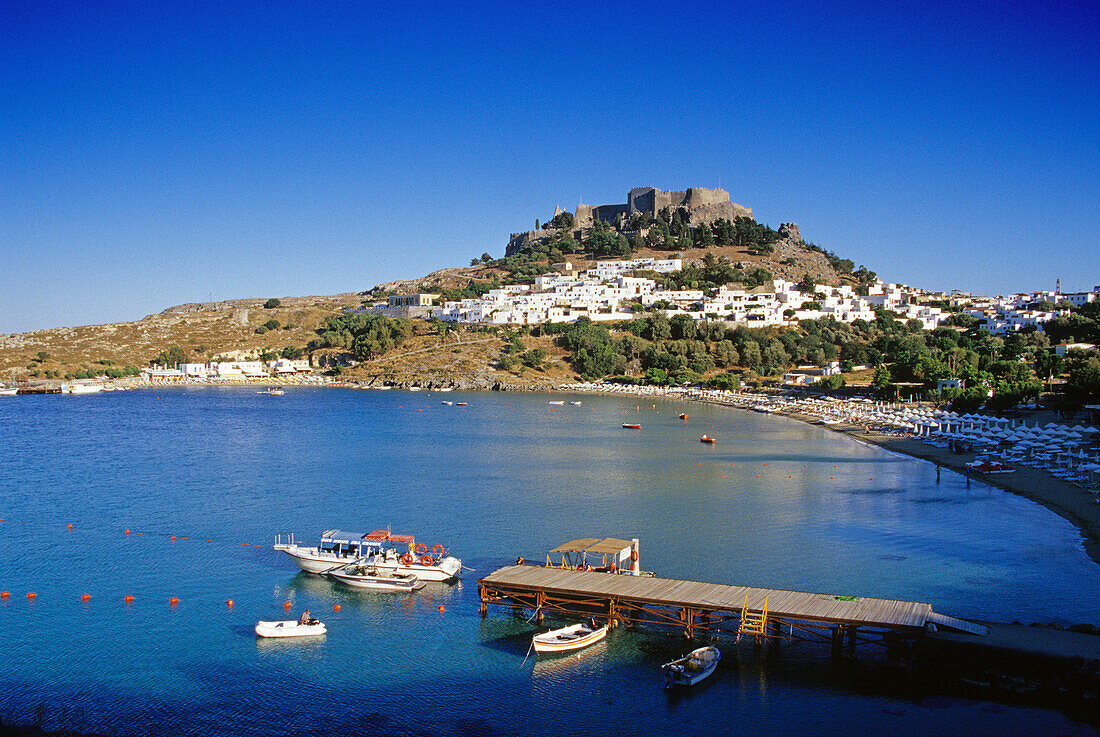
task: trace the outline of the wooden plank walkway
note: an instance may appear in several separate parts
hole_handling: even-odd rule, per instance
[[[762,612],[767,597],[767,610],[769,618],[893,629],[922,629],[934,616],[931,605],[926,603],[862,597],[852,600],[834,595],[680,580],[528,566],[506,566],[479,580],[481,591],[502,595],[539,593],[559,599],[596,600],[643,606],[651,605],[713,612],[740,613],[747,597],[749,612]],[[935,620],[947,624],[941,617]]]

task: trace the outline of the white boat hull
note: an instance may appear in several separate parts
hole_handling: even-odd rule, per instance
[[[414,560],[412,564],[402,564],[399,559],[390,558],[385,560],[366,559],[383,574],[413,574],[422,581],[443,582],[458,578],[462,567],[461,560],[452,556],[446,556],[437,565],[425,566]],[[314,547],[306,547],[293,544],[276,544],[273,549],[286,553],[303,570],[310,573],[321,574],[332,571],[362,559],[355,556],[337,556]]]
[[[312,548],[289,544],[275,544],[274,549],[285,553],[303,570],[310,573],[321,574],[347,565],[359,559],[355,556],[337,556],[330,553],[323,553],[317,548]]]
[[[392,576],[388,575],[358,575],[340,572],[332,572],[327,575],[344,584],[355,588],[391,592],[410,592],[422,588],[425,584],[415,576],[411,575]]]
[[[714,673],[721,658],[721,652],[716,647],[705,647],[694,650],[685,657],[661,666],[667,678],[666,688],[671,688],[675,686],[692,686],[707,678]]]
[[[276,638],[311,636],[325,635],[327,630],[324,624],[319,622],[312,625],[301,625],[295,620],[286,620],[284,621],[259,621],[255,627],[255,632],[259,637]]]
[[[584,625],[574,625],[534,636],[531,641],[536,654],[549,654],[565,652],[581,649],[600,641],[606,637],[608,630],[607,625],[594,629],[589,628]]]
[[[376,563],[375,565],[380,572],[411,573],[422,581],[441,582],[449,581],[458,578],[461,571],[461,560],[454,557],[448,556],[437,565],[425,566],[416,562],[407,565],[399,562]]]

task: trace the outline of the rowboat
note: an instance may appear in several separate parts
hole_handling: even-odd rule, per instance
[[[621,428],[628,429],[640,429],[642,425],[638,424],[633,424],[623,423]]]
[[[709,646],[694,650],[685,657],[672,661],[661,666],[662,670],[666,676],[666,688],[672,688],[676,686],[692,686],[713,674],[721,657],[721,652],[715,647]]]
[[[713,444],[716,442],[715,438],[709,436],[705,434],[700,438],[700,442],[708,444]]]
[[[327,631],[325,625],[317,620],[311,620],[310,624],[301,624],[295,620],[288,620],[284,621],[259,621],[255,627],[255,632],[258,636],[271,638],[284,637],[295,637],[324,635]]]
[[[608,632],[608,626],[594,627],[582,623],[569,626],[536,635],[531,639],[535,653],[542,654],[564,652],[580,649],[602,640]]]
[[[422,588],[425,584],[416,576],[410,573],[399,573],[392,570],[388,571],[382,571],[375,568],[355,564],[337,570],[328,572],[327,575],[343,584],[356,588],[395,592],[410,592]]]

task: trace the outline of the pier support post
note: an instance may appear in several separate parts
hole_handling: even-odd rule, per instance
[[[843,626],[837,625],[832,628],[832,636],[831,647],[833,658],[838,657],[842,654],[843,640]]]
[[[853,625],[846,626],[847,634],[847,646],[849,651],[854,651],[857,640],[857,627]]]
[[[479,595],[479,613],[482,618],[487,617],[487,607],[486,602],[485,591],[483,586],[479,585],[478,589]]]
[[[613,629],[617,626],[616,617],[616,608],[614,599],[609,599],[608,616],[608,623],[609,629]]]

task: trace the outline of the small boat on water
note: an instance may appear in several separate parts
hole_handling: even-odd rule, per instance
[[[324,635],[327,631],[325,625],[318,620],[314,619],[307,624],[300,624],[297,620],[274,621],[259,621],[255,627],[255,632],[258,636],[270,638],[295,637]]]
[[[425,585],[416,575],[409,573],[399,573],[392,569],[388,570],[380,570],[372,566],[354,564],[333,571],[329,571],[326,575],[346,585],[357,588],[393,592],[410,592],[420,589]]]
[[[548,401],[547,404],[550,405],[563,405],[565,404],[564,400],[556,400],[554,401]]]
[[[684,420],[685,420],[689,419],[689,415],[686,413],[682,413],[679,415],[679,419]]]
[[[264,390],[259,390],[254,393],[261,395],[281,396],[285,394],[285,392],[283,389],[276,387],[270,387]]]
[[[456,406],[463,407],[469,406],[467,402],[458,402],[457,401]]]
[[[536,653],[541,654],[564,652],[580,649],[602,640],[608,632],[608,626],[596,627],[581,623],[569,626],[536,635],[532,639],[532,644]]]
[[[705,434],[699,439],[701,443],[709,444],[713,444],[716,442],[715,438],[709,436]]]
[[[641,424],[633,424],[623,423],[622,426],[623,429],[641,429]]]
[[[582,402],[580,401],[572,401],[571,400],[570,405],[575,406],[582,406]]]
[[[672,661],[660,666],[666,677],[665,689],[670,689],[676,686],[692,686],[713,674],[721,657],[721,652],[715,647],[709,646],[694,650],[685,657]]]
[[[444,405],[451,406],[455,405],[453,401],[442,401],[441,404]]]

